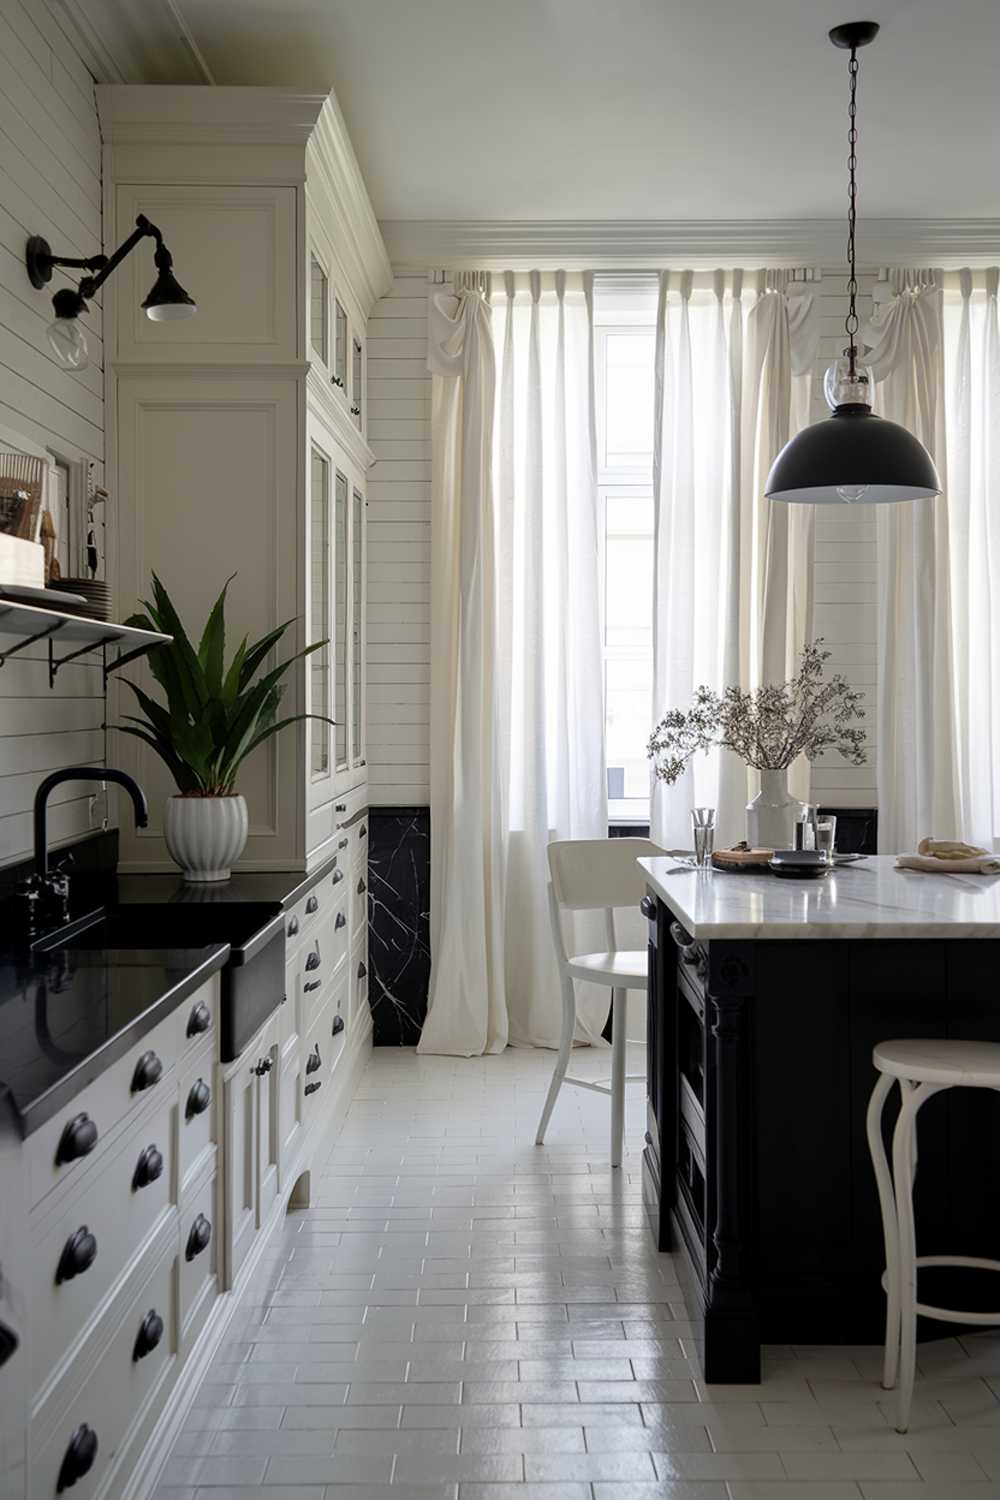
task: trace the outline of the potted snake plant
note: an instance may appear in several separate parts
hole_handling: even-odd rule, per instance
[[[327,644],[326,640],[312,643],[277,665],[265,665],[294,621],[289,620],[251,643],[245,635],[227,664],[225,657],[225,606],[230,577],[213,605],[197,647],[193,645],[161,580],[152,574],[153,601],[141,601],[143,612],[130,616],[127,625],[171,635],[172,641],[154,647],[145,659],[166,700],[160,703],[133,681],[125,679],[137,701],[140,714],[126,715],[118,728],[148,745],[166,765],[178,790],[167,801],[163,832],[167,848],[188,882],[213,882],[227,880],[248,839],[247,803],[236,787],[239,771],[249,755],[280,731],[302,719],[326,716],[301,713],[278,718],[283,689],[281,680],[293,663]]]

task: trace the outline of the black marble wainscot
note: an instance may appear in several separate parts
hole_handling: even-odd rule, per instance
[[[369,1001],[373,1017],[373,1044],[411,1046],[418,1043],[427,1008],[430,967],[429,915],[430,859],[430,814],[427,806],[409,807],[378,807],[369,809]]]

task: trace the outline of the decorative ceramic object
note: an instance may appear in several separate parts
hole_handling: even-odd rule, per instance
[[[223,796],[194,796],[174,795],[167,799],[164,826],[164,837],[169,853],[182,870],[185,881],[192,883],[220,882],[230,878],[232,866],[242,854],[248,835],[248,813],[245,798],[238,794]]]
[[[792,849],[795,821],[802,813],[803,804],[788,794],[788,768],[760,771],[761,790],[747,805],[747,840],[752,848],[765,848],[775,850]]]

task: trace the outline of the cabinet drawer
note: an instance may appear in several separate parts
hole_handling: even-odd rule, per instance
[[[190,1342],[193,1326],[200,1323],[205,1298],[214,1297],[217,1286],[218,1240],[216,1178],[214,1172],[191,1196],[180,1221],[179,1274],[179,1318],[180,1340],[182,1347]]]
[[[131,1303],[115,1333],[50,1439],[32,1464],[32,1496],[44,1500],[59,1493],[61,1476],[65,1493],[73,1461],[73,1444],[76,1437],[76,1452],[86,1454],[90,1444],[88,1429],[98,1441],[90,1468],[71,1484],[73,1496],[85,1500],[97,1492],[115,1459],[123,1437],[169,1373],[177,1355],[177,1255],[171,1247]]]
[[[304,1036],[312,1027],[316,1017],[329,998],[332,984],[341,977],[348,949],[348,935],[349,931],[345,900],[326,932],[307,944],[300,955],[296,974],[297,1022],[299,1034]]]
[[[290,963],[316,929],[323,927],[329,920],[339,902],[346,879],[344,868],[345,862],[337,857],[333,866],[287,913],[285,926],[286,940],[286,955]]]
[[[349,790],[338,795],[335,807],[338,830],[350,830],[354,825],[354,821],[367,809],[368,790],[366,781],[362,780]],[[364,776],[364,768],[352,774]]]
[[[348,828],[350,861],[352,870],[367,865],[369,837],[368,821],[368,814],[366,810],[362,815],[355,820]]]
[[[368,927],[368,873],[366,865],[352,870],[350,877],[350,929],[352,942],[356,940],[359,934]]]
[[[152,1101],[174,1093],[179,1032],[192,1007],[184,1005],[167,1017],[74,1099],[66,1109],[29,1137],[25,1147],[28,1159],[30,1205],[37,1205],[52,1188],[62,1183],[83,1181],[99,1168],[104,1152],[120,1123]],[[157,1082],[151,1081],[159,1065]]]
[[[359,934],[352,948],[349,973],[349,998],[348,1017],[349,1023],[353,1026],[357,1017],[363,1016],[368,1002],[368,964],[367,928]]]
[[[216,1143],[218,1110],[214,1092],[214,1053],[209,1047],[193,1057],[179,1075],[177,1122],[178,1146],[178,1197],[182,1196],[207,1165],[208,1155]]]
[[[173,1202],[174,1169],[171,1112],[173,1102],[165,1099],[158,1108],[144,1115],[107,1154],[101,1170],[63,1202],[59,1211],[32,1235],[32,1390],[37,1393],[46,1383],[138,1249]]]
[[[280,1064],[279,1095],[279,1174],[280,1186],[283,1191],[292,1179],[304,1133],[303,1107],[304,1103],[302,1074],[304,1053],[299,1039],[296,1035],[282,1050]]]

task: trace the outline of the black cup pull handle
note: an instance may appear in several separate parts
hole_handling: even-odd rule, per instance
[[[56,1155],[56,1165],[62,1165],[80,1158],[90,1153],[96,1145],[98,1138],[98,1130],[96,1124],[84,1111],[72,1118],[65,1127],[60,1137]]]
[[[206,1111],[211,1101],[211,1089],[200,1077],[192,1086],[188,1094],[185,1109],[185,1119],[188,1121]]]
[[[185,1251],[185,1258],[189,1262],[195,1259],[199,1254],[203,1252],[210,1242],[212,1231],[211,1223],[204,1215],[199,1213],[193,1223],[188,1238]]]
[[[338,869],[333,874],[331,883],[335,885],[339,883],[344,879],[344,875],[343,871]]]
[[[338,849],[342,850],[348,847],[349,842],[349,838],[341,838],[338,843]]]
[[[320,1081],[315,1081],[305,1085],[304,1090],[304,1095],[309,1096],[320,1090],[322,1085]]]
[[[319,908],[319,902],[316,895],[311,895],[307,900],[305,908],[306,914],[314,914]]]
[[[150,1050],[141,1055],[134,1070],[131,1086],[132,1093],[140,1092],[154,1086],[162,1077],[163,1063],[154,1051]]]
[[[192,1009],[187,1024],[186,1033],[187,1039],[205,1032],[211,1027],[211,1012],[208,1006],[200,1000]]]
[[[298,916],[293,916],[290,920],[287,927],[287,936],[292,937],[296,936],[300,930]]]
[[[357,975],[358,979],[363,979],[367,977],[367,968],[365,962],[361,961],[358,968]]]
[[[319,1049],[318,1042],[307,1059],[305,1072],[308,1076],[319,1070],[322,1065],[322,1061]]]
[[[345,1026],[344,1018],[339,1013],[333,1017],[331,1035],[335,1037],[345,1030]]]
[[[318,942],[316,946],[307,956],[304,967],[307,972],[312,972],[321,966],[321,957]]]
[[[362,877],[358,882],[357,891],[358,894],[364,894],[366,890],[366,885],[365,881]]]
[[[644,895],[639,902],[639,909],[643,916],[651,920],[655,918],[656,914],[656,905],[654,900],[648,895]]]
[[[88,1424],[82,1423],[74,1432],[62,1461],[57,1479],[56,1492],[60,1494],[86,1475],[93,1465],[98,1449],[98,1440],[95,1432]]]
[[[366,837],[367,833],[367,829],[365,825],[361,825],[359,832],[359,838]]]
[[[164,1163],[162,1154],[155,1145],[151,1144],[144,1149],[140,1155],[133,1177],[132,1185],[134,1190],[138,1191],[159,1179],[162,1174]]]
[[[164,1322],[162,1317],[152,1308],[142,1320],[133,1350],[133,1361],[138,1362],[154,1350],[160,1344],[164,1331]]]
[[[86,1272],[95,1261],[98,1248],[96,1238],[86,1226],[81,1226],[68,1239],[61,1254],[56,1273],[56,1285],[61,1284]]]
[[[335,930],[340,930],[346,926],[346,918],[342,910],[337,915],[335,922]]]

